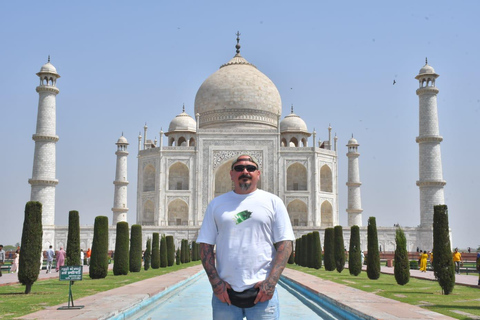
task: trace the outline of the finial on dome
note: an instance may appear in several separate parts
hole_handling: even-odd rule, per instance
[[[183,102],[183,107],[182,111],[184,114],[185,110],[185,106]]]
[[[427,56],[425,59],[425,65],[429,64],[428,63]]]
[[[293,114],[294,113],[293,108],[293,103],[291,106],[291,113]]]
[[[124,132],[122,130],[122,136],[124,136]]]
[[[50,63],[50,55],[48,55],[48,63]]]
[[[352,138],[354,138],[353,132],[352,134]]]
[[[241,46],[239,43],[240,39],[239,36],[241,35],[239,31],[237,31],[236,36],[237,36],[236,41],[237,41],[236,48],[236,54],[238,55],[240,54],[240,50]]]

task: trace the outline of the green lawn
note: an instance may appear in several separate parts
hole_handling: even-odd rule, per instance
[[[449,295],[442,295],[441,288],[436,281],[423,280],[411,278],[408,284],[401,286],[397,284],[393,275],[382,274],[378,280],[369,280],[365,271],[356,277],[350,275],[348,269],[344,269],[342,273],[335,271],[328,272],[323,269],[318,270],[302,267],[295,265],[289,265],[287,267],[300,271],[328,280],[361,290],[374,293],[383,297],[414,305],[458,319],[470,319],[465,313],[471,314],[480,317],[480,289],[457,285],[454,288],[453,292]]]
[[[0,319],[11,319],[41,310],[45,307],[68,303],[68,293],[69,281],[59,281],[57,278],[48,280],[38,280],[32,287],[31,294],[24,294],[25,287],[19,284],[0,286]],[[192,266],[201,264],[200,260],[166,268],[143,270],[137,273],[130,273],[125,276],[114,276],[111,269],[106,278],[93,280],[89,278],[88,274],[83,276],[83,280],[75,282],[72,288],[74,302],[81,297],[87,296],[119,287],[139,281],[168,273]]]

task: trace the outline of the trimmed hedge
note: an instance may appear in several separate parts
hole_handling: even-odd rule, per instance
[[[79,215],[78,211],[73,210],[69,212],[69,218],[68,231],[66,253],[66,260],[65,262],[67,266],[77,266],[82,265],[80,258],[80,232]]]
[[[380,276],[380,263],[379,250],[377,230],[376,225],[376,221],[375,217],[369,217],[368,221],[368,225],[367,244],[368,249],[367,262],[367,274],[369,279],[374,280],[378,279]]]
[[[433,228],[433,257],[434,255],[433,264],[434,274],[438,281],[438,282],[442,289],[443,294],[447,295],[452,292],[455,284],[455,272],[454,263],[452,257],[451,247],[449,235],[448,210],[447,205],[434,205]]]
[[[308,251],[307,258],[307,267],[312,268],[313,266],[314,250],[313,245],[313,233],[308,233],[307,236],[307,253]]]
[[[163,234],[160,241],[160,267],[162,268],[166,268],[168,263],[167,256],[167,247],[166,238]]]
[[[308,237],[305,233],[305,235],[302,235],[302,259],[301,257],[302,262],[301,266],[307,267],[308,265]]]
[[[326,228],[325,230],[324,241],[324,260],[325,270],[330,271],[332,271],[336,269],[335,263],[334,248],[334,229],[332,228]]]
[[[176,265],[180,265],[181,263],[181,251],[179,247],[176,251]]]
[[[397,228],[396,233],[396,247],[394,259],[394,273],[397,284],[404,285],[408,283],[410,278],[410,265],[408,257],[407,247],[407,243],[405,235],[401,228]]]
[[[122,221],[117,223],[116,230],[115,254],[114,258],[113,275],[127,275],[129,271],[129,227],[127,222]]]
[[[175,254],[174,237],[170,235],[168,236],[166,236],[167,248],[167,260],[168,266],[173,266],[175,262]]]
[[[160,268],[160,238],[159,233],[153,233],[152,248],[152,256],[151,265],[152,269],[156,269]]]
[[[359,226],[355,225],[351,227],[351,231],[349,249],[349,273],[354,276],[358,276],[362,271],[361,248]]]
[[[94,229],[94,234],[92,246],[92,250],[90,259],[89,274],[90,278],[94,279],[98,279],[105,278],[108,272],[108,218],[105,216],[98,216],[95,218]]]
[[[43,234],[42,227],[42,204],[37,201],[30,201],[26,203],[21,243],[21,253],[19,258],[18,279],[20,283],[26,286],[25,290],[25,294],[29,294],[31,291],[31,287],[38,277],[40,268],[40,259],[42,252],[42,238]]]
[[[297,238],[295,241],[294,258],[294,260],[295,264],[299,265],[299,259],[300,251],[299,251],[300,238]]]
[[[313,234],[313,263],[312,267],[316,269],[320,269],[322,266],[322,251],[321,246],[320,235],[318,231],[314,231]]]
[[[142,265],[142,226],[138,224],[131,225],[130,253],[129,262],[129,272],[140,272]]]
[[[151,240],[152,239],[148,238],[146,244],[146,249],[144,253],[144,270],[146,271],[150,268],[151,264]]]
[[[345,253],[345,249],[343,235],[343,228],[340,226],[335,226],[334,229],[334,250],[335,264],[336,270],[340,273],[342,272],[345,266],[345,259],[346,261]]]

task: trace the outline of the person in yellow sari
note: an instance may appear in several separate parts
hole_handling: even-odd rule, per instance
[[[422,272],[426,272],[427,264],[428,255],[425,250],[423,252],[420,257],[420,271]]]

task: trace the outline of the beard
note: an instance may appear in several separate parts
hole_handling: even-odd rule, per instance
[[[249,175],[243,174],[239,177],[240,182],[239,183],[239,187],[244,191],[248,191],[248,190],[251,186],[251,178],[253,178]]]

